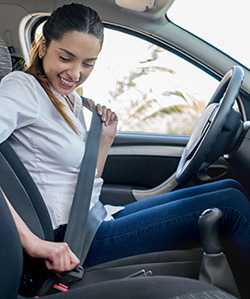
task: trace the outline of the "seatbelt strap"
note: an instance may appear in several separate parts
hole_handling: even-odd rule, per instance
[[[87,227],[86,227],[90,204],[94,181],[95,177],[98,153],[102,126],[100,117],[94,108],[90,127],[89,132],[87,137],[85,153],[81,163],[80,170],[77,183],[72,205],[68,222],[65,234],[64,241],[68,243],[72,251],[80,258],[84,249],[84,245],[87,231]]]

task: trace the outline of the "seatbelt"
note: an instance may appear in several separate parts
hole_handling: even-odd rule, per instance
[[[96,171],[96,167],[99,148],[102,125],[100,116],[99,116],[94,108],[92,111],[92,119],[86,143],[85,153],[81,163],[78,179],[69,218],[69,221],[67,225],[65,234],[64,241],[67,242],[72,251],[80,258],[80,264],[82,264],[88,251],[90,244],[86,246],[85,242],[88,231],[87,222],[94,180]],[[58,286],[67,288],[67,284],[79,280],[81,280],[84,274],[84,270],[81,265],[71,271],[63,273],[62,275],[54,275],[45,282],[38,293],[38,297],[47,294],[51,287],[58,290]]]
[[[67,225],[64,240],[70,247],[73,252],[80,258],[80,264],[83,264],[85,258],[91,244],[86,244],[86,242],[89,226],[92,223],[87,223],[94,181],[96,172],[96,168],[98,155],[100,140],[102,126],[101,119],[94,106],[92,110],[92,117],[86,144],[85,153],[81,163],[80,169],[77,182],[74,196],[69,217],[69,221]],[[67,274],[77,278],[82,278],[83,270],[81,266]],[[81,97],[84,105],[86,98]]]
[[[98,155],[101,131],[102,126],[100,117],[94,108],[91,123],[86,143],[86,147],[84,156],[81,163],[80,170],[77,183],[69,218],[65,234],[64,241],[68,243],[72,251],[80,258],[82,257],[84,249],[87,250],[84,247],[87,231],[87,221],[89,210],[94,181],[95,177],[97,160]]]

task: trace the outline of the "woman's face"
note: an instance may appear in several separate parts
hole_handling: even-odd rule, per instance
[[[101,48],[100,41],[93,35],[76,31],[69,31],[71,32],[66,32],[60,40],[52,40],[47,48],[43,43],[40,49],[39,55],[42,56],[44,72],[53,88],[59,93],[63,95],[67,95],[86,80],[92,71]]]

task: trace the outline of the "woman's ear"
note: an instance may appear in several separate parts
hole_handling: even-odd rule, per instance
[[[39,53],[39,58],[41,59],[45,56],[47,49],[46,42],[44,38],[41,40],[41,42],[39,46],[39,50],[38,55]]]

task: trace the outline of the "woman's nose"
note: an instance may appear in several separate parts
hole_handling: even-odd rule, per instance
[[[74,66],[70,69],[68,73],[73,81],[77,81],[75,82],[79,81],[79,80],[81,76],[81,67],[76,65],[77,66]]]

